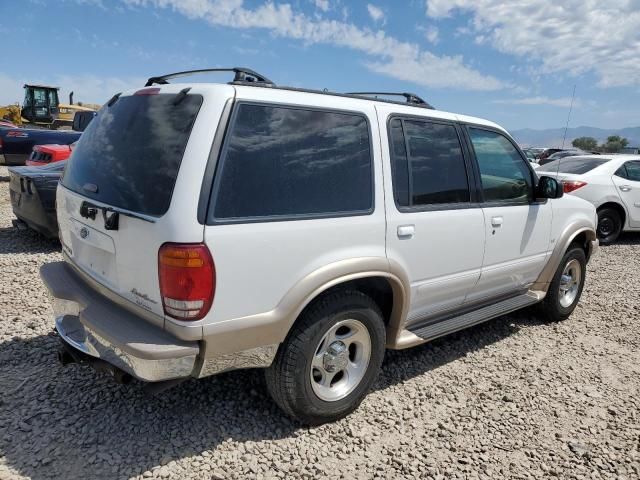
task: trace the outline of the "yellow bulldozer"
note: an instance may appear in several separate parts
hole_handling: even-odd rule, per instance
[[[0,106],[0,119],[9,121],[18,126],[27,126],[53,129],[68,128],[72,127],[75,112],[90,111],[97,111],[101,106],[90,104],[73,104],[73,92],[69,93],[69,104],[60,104],[58,95],[59,87],[40,85],[24,84],[25,95],[23,105],[16,104],[5,106]]]

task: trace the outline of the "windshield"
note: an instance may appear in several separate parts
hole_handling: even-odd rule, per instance
[[[598,157],[586,157],[577,158],[569,157],[550,162],[546,164],[538,169],[539,172],[555,172],[573,174],[584,174],[609,161],[610,159]]]
[[[174,94],[121,96],[111,107],[106,106],[101,110],[82,135],[65,170],[62,185],[82,195],[116,207],[154,216],[161,216],[168,210],[173,190],[186,145],[194,122],[203,100],[201,95],[188,95],[176,105]]]

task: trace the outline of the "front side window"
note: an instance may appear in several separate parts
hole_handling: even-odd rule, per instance
[[[363,115],[267,105],[240,104],[223,151],[214,208],[214,218],[220,220],[273,217],[310,216],[370,212],[373,208],[373,173],[368,122]]]
[[[469,132],[479,167],[485,202],[505,201],[527,203],[532,197],[532,184],[531,173],[520,154],[511,142],[503,135],[496,132],[474,128],[469,128]]]
[[[465,203],[470,201],[470,194],[466,168],[461,146],[455,127],[451,125],[424,121],[394,118],[390,121],[389,128],[395,201],[399,207],[415,207],[433,205]]]

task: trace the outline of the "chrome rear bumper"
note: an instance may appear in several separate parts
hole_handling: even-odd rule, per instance
[[[200,345],[195,341],[188,342],[177,339],[163,330],[138,317],[95,292],[74,273],[70,267],[63,262],[45,264],[41,269],[41,276],[49,291],[55,316],[55,328],[62,339],[69,346],[88,356],[104,361],[140,380],[151,382],[157,382],[193,376]]]

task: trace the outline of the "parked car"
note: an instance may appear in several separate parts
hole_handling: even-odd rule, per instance
[[[75,142],[80,138],[81,132],[77,132],[65,130],[32,129],[20,128],[4,128],[0,127],[0,164],[9,165],[25,165],[26,161],[30,156],[35,145],[53,144],[68,145]]]
[[[284,412],[310,425],[339,419],[355,409],[376,380],[386,349],[408,348],[538,302],[547,320],[567,319],[579,300],[585,280],[586,263],[597,247],[595,207],[580,198],[565,196],[555,178],[535,176],[528,161],[504,128],[486,120],[433,110],[416,95],[403,94],[407,103],[372,98],[366,93],[344,94],[279,87],[253,71],[233,69],[237,76],[231,84],[168,83],[175,75],[150,78],[146,87],[114,96],[86,129],[69,161],[56,195],[64,261],[43,265],[41,275],[54,300],[56,329],[62,341],[61,362],[86,362],[124,382],[134,377],[161,389],[191,377],[199,378],[239,368],[265,368],[268,391]]]
[[[618,153],[625,154],[640,154],[640,147],[625,147]]]
[[[544,165],[556,160],[568,157],[575,156],[584,155],[589,153],[581,150],[575,150],[571,149],[569,150],[562,150],[554,153],[550,155],[544,159],[539,160],[539,165]]]
[[[86,129],[90,122],[94,119],[98,112],[90,110],[92,111],[79,111],[74,114],[73,122],[72,127],[73,131],[82,132]]]
[[[549,163],[538,169],[538,174],[557,177],[564,185],[564,191],[589,201],[596,207],[598,216],[597,234],[602,245],[615,242],[622,231],[640,231],[640,155],[604,155],[572,157]]]
[[[29,158],[26,162],[26,166],[43,166],[48,164],[67,160],[71,154],[77,142],[75,142],[70,145],[59,145],[55,144],[49,145],[37,145],[33,147],[33,150]]]
[[[56,238],[58,234],[58,226],[55,207],[56,197],[56,188],[65,166],[66,162],[62,161],[41,167],[9,167],[9,182],[10,196],[13,212],[17,219],[12,222],[16,228],[30,228],[50,238]]]
[[[539,162],[537,163],[543,164],[543,161],[551,155],[558,152],[563,151],[563,149],[557,148],[544,148],[538,157]]]
[[[521,150],[525,155],[528,160],[532,163],[537,163],[537,160],[536,155],[533,149],[525,148]]]

